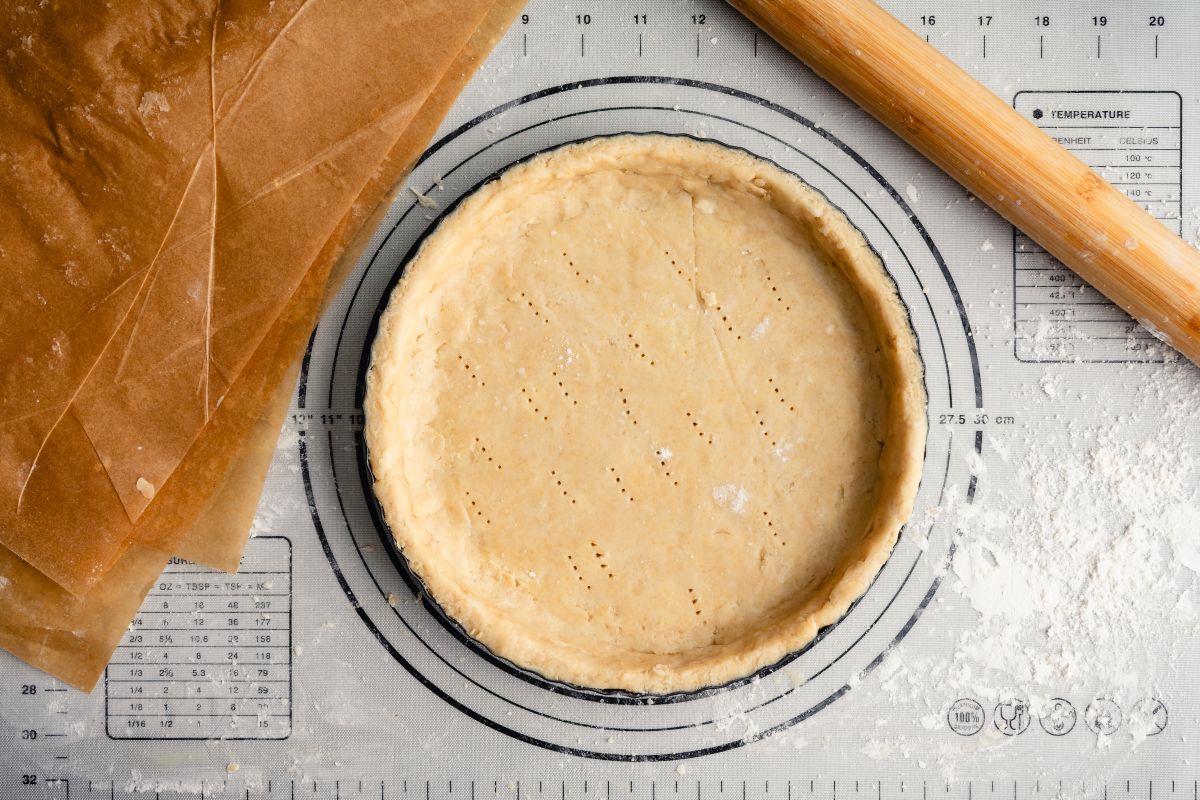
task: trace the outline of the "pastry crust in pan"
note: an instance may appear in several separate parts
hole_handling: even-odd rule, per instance
[[[422,244],[381,314],[367,378],[365,434],[379,505],[404,558],[439,606],[491,652],[541,676],[586,687],[656,693],[696,690],[749,675],[799,649],[843,615],[880,570],[912,510],[923,458],[927,418],[922,368],[905,307],[878,258],[843,214],[796,177],[743,151],[687,138],[650,134],[595,139],[558,148],[512,168],[465,199]]]

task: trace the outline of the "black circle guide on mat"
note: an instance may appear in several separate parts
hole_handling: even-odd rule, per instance
[[[349,424],[302,432],[299,443],[302,477],[314,526],[338,582],[366,627],[400,668],[380,679],[402,682],[406,673],[465,716],[521,741],[558,752],[606,760],[655,761],[690,758],[735,748],[788,728],[819,712],[849,691],[855,677],[875,667],[913,625],[941,583],[930,558],[953,553],[953,532],[931,525],[926,552],[914,544],[908,528],[872,586],[839,622],[822,630],[812,644],[750,677],[702,691],[663,696],[594,691],[557,682],[526,672],[488,652],[430,601],[386,532],[371,492],[361,432]],[[554,86],[494,108],[440,138],[418,161],[409,183],[429,195],[442,185],[456,201],[507,165],[569,141],[629,131],[693,135],[703,129],[713,139],[773,161],[817,188],[858,227],[889,269],[909,310],[925,364],[931,414],[960,402],[983,406],[978,362],[966,312],[949,271],[927,231],[898,192],[871,164],[825,129],[779,105],[725,86],[659,77],[618,77]],[[299,407],[361,408],[361,379],[376,318],[409,253],[437,223],[412,195],[399,197],[371,247],[309,342],[300,377]],[[966,469],[966,451],[982,449],[982,438],[931,427],[919,500],[938,506],[952,486],[966,486],[969,502],[977,480]],[[506,123],[502,136],[486,129],[500,118]],[[421,602],[395,602],[396,594],[421,597]],[[797,131],[805,132],[805,148],[792,145]]]

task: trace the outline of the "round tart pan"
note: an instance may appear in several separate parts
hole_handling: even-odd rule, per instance
[[[429,610],[458,638],[502,668],[553,690],[579,694],[590,697],[605,699],[616,702],[638,702],[642,700],[660,702],[665,699],[692,697],[698,692],[709,691],[716,688],[739,684],[778,668],[792,659],[822,636],[847,612],[867,588],[888,556],[901,526],[910,513],[912,500],[919,478],[920,465],[923,453],[925,416],[924,402],[925,398],[919,359],[916,352],[915,343],[905,309],[896,294],[894,287],[875,254],[870,250],[861,236],[845,219],[837,209],[824,202],[822,198],[794,177],[775,166],[737,150],[709,142],[703,142],[682,137],[669,137],[657,134],[647,135],[608,137],[602,140],[590,140],[534,155],[520,163],[525,166],[512,167],[482,183],[479,187],[466,195],[445,213],[437,225],[417,242],[405,260],[405,264],[396,276],[377,312],[368,335],[373,342],[376,338],[381,319],[385,317],[389,301],[396,295],[395,286],[400,284],[413,261],[420,258],[427,242],[446,227],[448,220],[454,220],[466,204],[469,211],[473,202],[477,211],[479,204],[495,198],[498,192],[503,198],[504,181],[513,179],[507,176],[524,174],[541,169],[541,177],[551,174],[551,181],[565,169],[568,175],[574,163],[583,159],[603,162],[607,158],[616,159],[610,163],[602,163],[600,168],[588,173],[589,166],[581,174],[585,177],[613,169],[624,174],[632,175],[634,193],[641,187],[636,183],[645,177],[659,180],[656,172],[659,159],[681,163],[686,184],[682,189],[692,198],[693,236],[696,242],[700,242],[699,235],[695,231],[697,208],[703,214],[712,214],[714,208],[719,208],[718,216],[726,212],[731,196],[735,214],[744,184],[738,182],[747,180],[757,184],[758,188],[751,187],[749,191],[771,197],[770,202],[787,211],[789,221],[795,215],[795,221],[787,223],[798,229],[804,225],[807,245],[817,248],[814,252],[822,258],[828,255],[830,259],[826,265],[830,273],[839,276],[832,279],[834,283],[855,280],[850,296],[858,296],[864,308],[870,307],[870,313],[878,316],[870,317],[863,310],[863,322],[841,320],[838,325],[845,324],[850,332],[844,338],[851,342],[857,335],[864,343],[862,359],[868,365],[860,368],[868,380],[878,371],[876,378],[882,387],[879,396],[885,398],[872,407],[867,400],[863,400],[865,413],[874,414],[871,433],[878,440],[879,448],[872,457],[867,450],[869,458],[877,458],[879,463],[878,472],[867,484],[853,484],[848,481],[857,480],[853,472],[848,473],[847,484],[856,491],[861,491],[861,486],[868,486],[868,492],[864,497],[873,501],[878,497],[878,501],[865,507],[866,511],[856,512],[844,518],[862,522],[867,528],[860,541],[854,539],[854,545],[845,552],[839,550],[834,554],[835,562],[828,575],[815,585],[812,577],[802,588],[815,600],[804,605],[794,615],[789,607],[780,604],[767,608],[764,612],[764,621],[768,614],[772,615],[769,621],[761,623],[751,616],[751,624],[757,626],[750,630],[756,645],[748,648],[746,653],[737,653],[734,658],[712,657],[712,652],[736,649],[742,636],[738,629],[734,628],[735,635],[728,637],[727,641],[720,641],[720,634],[714,622],[712,630],[713,648],[704,647],[707,660],[701,668],[695,669],[688,661],[690,650],[686,648],[673,652],[646,654],[646,650],[630,649],[641,662],[630,668],[624,665],[611,676],[605,673],[603,653],[599,658],[587,654],[588,665],[577,672],[573,670],[569,660],[572,646],[578,648],[578,643],[569,643],[565,650],[569,654],[565,663],[560,652],[553,652],[563,643],[559,640],[552,640],[547,646],[545,637],[538,641],[540,633],[534,634],[535,629],[541,631],[540,625],[532,626],[521,621],[505,618],[505,610],[502,606],[497,613],[494,627],[492,616],[485,611],[482,615],[478,609],[463,611],[461,600],[457,598],[458,610],[450,611],[442,599],[447,589],[439,592],[436,581],[431,585],[429,578],[429,547],[421,554],[425,564],[425,569],[413,564],[408,551],[417,539],[410,540],[407,547],[397,543],[398,539],[403,540],[404,536],[397,537],[388,523],[387,502],[381,502],[379,494],[374,490],[377,484],[377,464],[372,452],[368,449],[369,434],[364,436],[364,443],[361,451],[362,473],[366,482],[372,511],[389,552],[413,589],[420,594]],[[719,507],[712,513],[723,514],[736,525],[743,525],[747,512],[747,493],[739,486],[732,484],[723,484],[714,488],[712,494],[714,503]],[[699,255],[694,255],[696,270],[695,274],[696,299],[700,307],[697,313],[695,306],[688,304],[686,314],[699,314],[715,318],[720,312],[720,296],[731,298],[725,302],[737,304],[737,285],[722,287],[718,292],[700,291]],[[691,180],[692,174],[689,170],[695,165],[721,161],[728,158],[730,174],[720,173],[725,165],[718,164],[715,172],[706,175],[698,184]],[[372,367],[372,359],[377,356],[380,345],[376,343],[365,355],[361,377],[365,387],[369,382],[368,376]],[[667,635],[691,635],[685,621],[679,614],[674,614],[673,626],[667,631]],[[776,541],[765,539],[768,545],[774,545],[776,549],[771,551],[772,557],[781,552],[778,531],[773,532],[763,527],[762,535],[776,536]],[[678,188],[671,182],[677,179],[671,176],[672,169],[678,171],[677,164],[666,169],[667,190],[673,191]],[[618,606],[626,599],[619,591],[614,593],[609,589],[610,605]],[[838,469],[851,469],[837,462],[837,457],[833,455],[829,471],[836,475]],[[600,552],[601,548],[593,541],[597,559],[612,560],[612,554]],[[720,189],[709,199],[705,189],[707,180]],[[531,602],[526,602],[526,613],[531,607],[536,612],[540,601],[534,596]],[[836,362],[835,367],[826,366],[822,375],[832,375],[831,369],[843,369],[842,362]],[[673,659],[674,663],[655,664],[651,670],[646,665],[647,658],[657,662],[660,658],[667,663]],[[523,581],[517,580],[514,593],[522,596],[525,591],[520,585]],[[761,492],[756,489],[751,496],[761,496],[774,487],[767,485]],[[759,547],[760,557],[765,564],[768,546]],[[839,312],[836,296],[831,307],[835,320]],[[371,404],[364,404],[367,408],[369,430],[372,420]],[[448,559],[447,563],[452,572],[459,560]],[[618,187],[616,203],[623,202],[622,188]],[[664,468],[671,456],[668,452],[659,466]],[[550,655],[546,658],[544,653],[537,650],[543,645],[547,647]],[[499,595],[501,603],[507,602],[507,594],[503,591]],[[854,430],[852,420],[847,430],[856,435],[862,432]],[[814,505],[812,498],[808,498],[799,505]],[[848,534],[852,539],[859,528],[850,528]],[[839,548],[843,547],[842,539],[832,539]],[[852,365],[843,368],[852,374],[856,368]],[[496,629],[507,628],[500,637],[496,635]],[[780,513],[775,507],[771,507],[769,513],[773,515]],[[456,527],[452,524],[447,535],[453,535]],[[463,625],[463,615],[470,619],[469,625]],[[622,657],[623,650],[617,649],[617,661]],[[804,545],[805,541],[795,540],[789,543]],[[782,303],[783,299],[768,295],[767,299],[775,299]],[[874,356],[870,353],[872,343],[876,344]],[[655,631],[650,631],[647,635],[654,641]],[[536,518],[525,528],[532,530]],[[452,586],[453,582],[448,583],[441,578],[443,586]],[[637,604],[624,607],[637,611]],[[731,193],[728,197],[722,193],[727,187]],[[837,265],[833,264],[835,259],[846,259]],[[778,399],[768,391],[767,399]],[[784,383],[788,391],[792,392],[792,385]],[[634,591],[641,591],[641,585],[634,585]],[[766,278],[769,286],[771,275],[768,271]],[[807,278],[804,274],[798,274],[797,279]],[[858,383],[850,386],[863,386],[861,378]],[[379,411],[379,419],[383,419],[384,411]],[[524,465],[518,462],[515,466],[518,470]],[[762,510],[763,517],[768,516],[768,510]],[[654,616],[649,616],[650,624],[654,624]],[[632,161],[623,160],[631,153]],[[846,501],[847,507],[854,507],[852,502]],[[786,519],[786,508],[780,516]],[[439,566],[435,563],[432,569],[436,572]],[[731,383],[736,389],[738,384],[731,379]],[[781,496],[777,491],[773,496],[777,499]],[[536,574],[531,570],[528,574],[532,578]],[[766,324],[760,323],[756,328],[763,328]],[[436,548],[433,552],[436,563],[437,553]],[[396,508],[397,502],[393,498],[392,505]],[[805,285],[810,290],[814,290],[812,285]],[[556,601],[563,602],[561,594]],[[747,201],[752,207],[755,200]],[[709,169],[706,165],[696,169]],[[784,243],[788,247],[792,246],[789,241]],[[857,350],[850,355],[857,357]],[[781,546],[785,546],[790,542],[784,541]],[[759,241],[753,237],[747,241]],[[791,603],[791,599],[785,599],[785,603]],[[658,201],[648,200],[651,205]],[[635,356],[639,354],[634,351],[629,351]],[[789,459],[781,456],[784,463]],[[843,494],[847,487],[841,486]],[[515,205],[518,209],[524,202]],[[730,516],[733,511],[739,516]],[[653,496],[648,496],[647,500],[653,500]],[[716,533],[727,533],[723,529]],[[552,191],[554,187],[553,181],[550,185]],[[795,486],[794,480],[788,485]],[[626,169],[632,164],[634,169]],[[416,275],[423,274],[418,269]],[[502,552],[501,558],[508,556]],[[746,590],[752,594],[753,588]],[[617,620],[618,626],[623,618]],[[750,224],[756,224],[752,218]],[[863,396],[869,393],[863,390]],[[724,436],[723,430],[718,436]],[[633,339],[633,332],[628,335]],[[610,572],[609,579],[614,577]],[[757,506],[753,511],[757,514]],[[731,258],[736,259],[736,253]],[[766,640],[766,646],[761,645]],[[789,614],[796,618],[789,618]],[[658,184],[653,187],[657,190]]]

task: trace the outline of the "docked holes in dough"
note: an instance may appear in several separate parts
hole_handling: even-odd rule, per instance
[[[911,511],[924,447],[925,414],[920,362],[904,308],[879,260],[840,212],[795,177],[742,151],[680,137],[632,135],[586,141],[540,155],[481,188],[445,218],[412,259],[382,314],[367,381],[365,433],[381,507],[397,544],[436,602],[491,651],[528,670],[576,685],[646,692],[691,690],[739,678],[780,660],[841,616],[881,567]]]

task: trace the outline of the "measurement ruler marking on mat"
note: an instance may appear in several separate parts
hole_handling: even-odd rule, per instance
[[[821,800],[912,800],[932,794],[951,800],[974,800],[985,797],[1019,800],[1048,800],[1070,790],[1086,796],[1109,797],[1109,784],[1071,786],[1062,780],[1019,781],[976,779],[947,782],[921,783],[920,789],[903,781],[855,780],[801,780],[805,797]],[[248,800],[291,800],[298,797],[315,800],[460,800],[475,799],[476,781],[433,780],[375,781],[358,779],[319,781],[269,780],[258,786],[240,786],[234,780],[205,782],[204,798]],[[620,781],[616,793],[624,800],[654,800],[662,795],[676,795],[705,800],[790,800],[793,796],[791,780],[669,780]],[[29,776],[35,781],[22,796],[35,800],[123,799],[146,798],[145,790],[122,787],[110,780],[99,781]],[[586,786],[586,781],[526,780],[519,782],[489,782],[497,800],[520,800],[533,797],[564,800],[596,800],[596,786]],[[1156,780],[1120,781],[1112,785],[1113,792],[1133,800],[1197,800],[1195,781]]]

